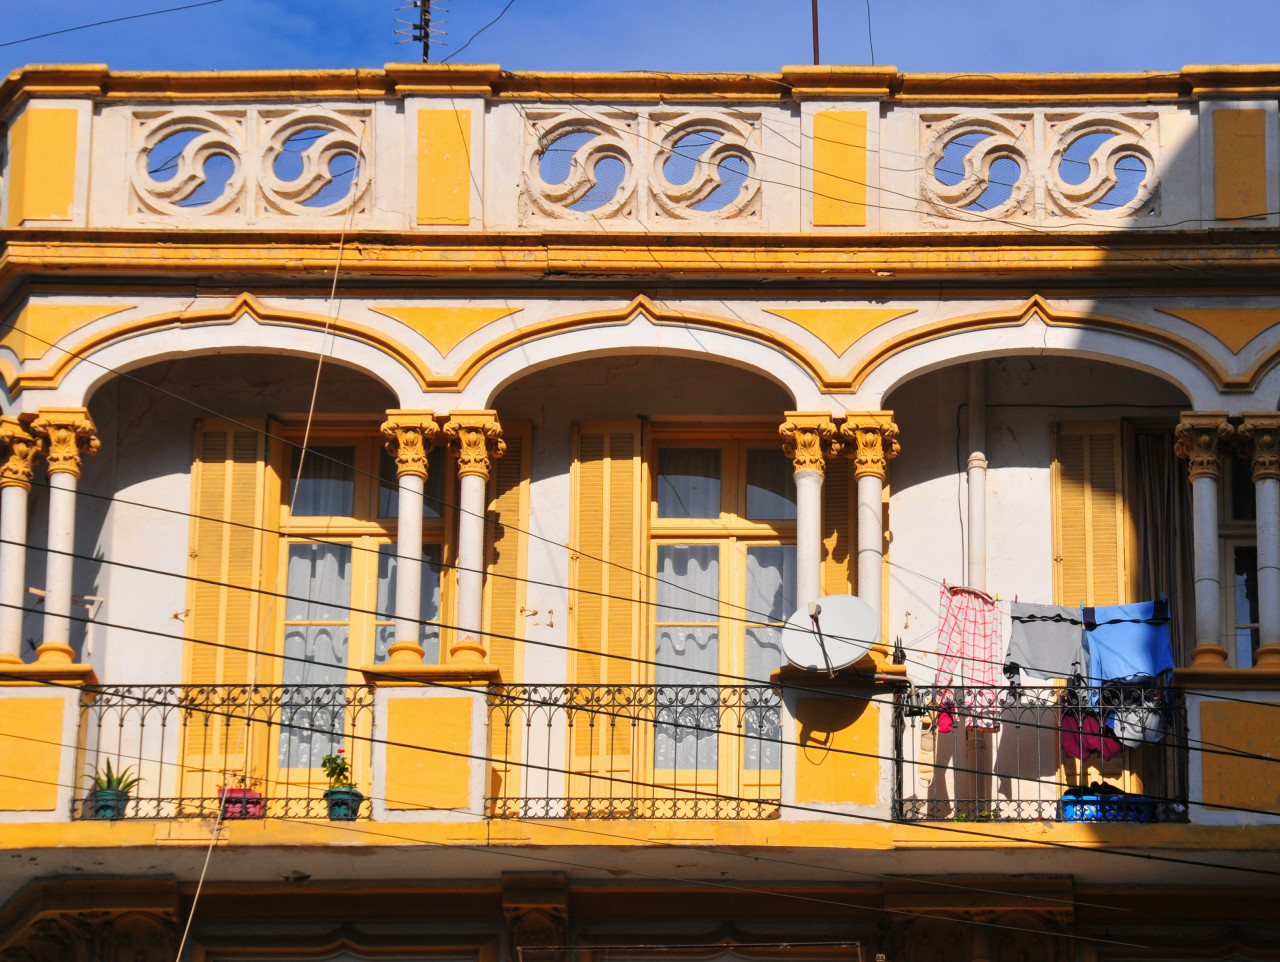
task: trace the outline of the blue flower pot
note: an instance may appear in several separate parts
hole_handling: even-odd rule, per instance
[[[336,821],[353,821],[357,819],[364,797],[362,793],[352,787],[332,787],[327,790],[323,796],[328,806],[329,819]]]
[[[129,798],[128,792],[108,789],[98,789],[90,792],[86,800],[87,817],[95,819],[118,819],[125,816]]]

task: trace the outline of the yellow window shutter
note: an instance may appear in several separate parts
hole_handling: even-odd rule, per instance
[[[856,534],[856,487],[848,459],[841,457],[827,462],[823,485],[822,550],[822,595],[857,594]]]
[[[641,423],[637,421],[584,422],[575,425],[572,474],[573,527],[571,532],[570,595],[571,680],[576,684],[629,684],[640,680],[633,659],[639,656],[641,627],[643,510]],[[625,768],[624,758],[630,752],[631,732],[628,721],[579,713],[574,719],[573,747],[575,756],[593,756],[608,768]]]
[[[519,612],[524,607],[525,585],[521,579],[525,576],[526,565],[530,464],[530,423],[503,420],[503,434],[507,447],[504,457],[493,461],[489,483],[485,554],[486,572],[485,590],[486,624],[495,635],[487,639],[491,663],[499,668],[504,683],[516,680],[522,652],[515,638],[524,637],[525,623]]]
[[[1106,605],[1127,601],[1126,554],[1127,515],[1123,433],[1120,421],[1084,421],[1058,423],[1053,427],[1052,494],[1055,603],[1061,604]]]
[[[189,569],[193,579],[189,588],[189,612],[185,623],[189,639],[185,664],[185,682],[192,685],[247,685],[253,680],[254,654],[259,645],[258,630],[262,603],[261,588],[266,450],[264,423],[253,422],[243,425],[209,419],[197,425],[192,476],[192,519]],[[209,714],[190,718],[186,727],[186,772],[183,795],[209,795],[226,782],[221,773],[243,771],[248,757],[247,734],[244,723]]]

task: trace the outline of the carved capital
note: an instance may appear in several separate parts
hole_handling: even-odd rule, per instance
[[[431,411],[389,410],[380,430],[386,440],[386,448],[397,464],[397,477],[412,475],[426,480],[428,473],[427,459],[440,434],[440,428]]]
[[[45,440],[32,434],[25,423],[16,417],[4,416],[0,418],[0,451],[6,459],[0,469],[0,486],[19,486],[26,490],[30,490],[35,463],[44,450]]]
[[[892,412],[862,412],[849,414],[841,428],[841,433],[850,445],[846,453],[854,460],[856,480],[866,476],[874,476],[883,481],[887,473],[887,461],[897,456],[900,450],[898,426],[892,421]]]
[[[825,472],[825,461],[837,456],[843,449],[844,442],[829,414],[821,412],[787,412],[785,421],[779,428],[779,433],[783,440],[782,448],[785,455],[793,460],[795,473],[806,471]]]
[[[568,907],[566,883],[562,875],[532,875],[528,876],[509,876],[503,878],[503,906],[506,923],[511,962],[532,962],[539,959],[553,960],[560,958],[568,937]]]
[[[41,408],[30,429],[32,433],[47,443],[47,470],[49,474],[68,473],[79,479],[83,457],[98,453],[101,446],[95,427],[85,408]]]
[[[1280,479],[1280,415],[1273,412],[1261,414],[1246,413],[1243,422],[1236,430],[1236,438],[1241,455],[1252,459],[1252,479],[1256,482],[1265,479]]]
[[[1235,430],[1227,420],[1226,412],[1184,412],[1182,420],[1175,429],[1175,454],[1189,461],[1189,478],[1193,481],[1201,477],[1211,477],[1217,481],[1221,478],[1221,459],[1228,454]]]
[[[477,475],[488,479],[492,459],[503,457],[507,446],[502,439],[502,430],[494,411],[462,411],[451,412],[449,421],[443,426],[443,434],[447,440],[450,453],[458,459],[458,476]]]

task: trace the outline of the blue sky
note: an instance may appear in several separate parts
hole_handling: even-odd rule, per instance
[[[1275,0],[952,0],[871,0],[875,62],[917,72],[1174,70],[1192,63],[1260,63],[1280,61],[1280,3]],[[104,62],[114,69],[261,69],[380,66],[388,62],[418,60],[416,45],[395,45],[394,25],[401,0],[224,0],[214,5],[17,44],[20,38],[104,19],[161,9],[193,0],[63,0],[59,4],[10,0],[0,21],[0,68],[6,73],[27,63]],[[802,0],[515,0],[507,14],[469,47],[458,61],[496,63],[513,70],[777,71],[783,65],[811,62],[810,2]],[[870,63],[865,0],[820,0],[823,63]],[[447,57],[506,5],[507,0],[446,0],[446,40],[431,59]]]

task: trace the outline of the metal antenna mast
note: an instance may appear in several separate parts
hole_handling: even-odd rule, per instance
[[[406,38],[396,42],[401,43],[413,42],[422,44],[422,63],[430,63],[430,48],[433,39],[443,38],[446,34],[442,27],[444,21],[436,17],[436,27],[432,26],[433,13],[447,13],[446,9],[440,4],[439,0],[409,0],[408,5],[398,8],[397,12],[414,11],[418,16],[413,20],[406,20],[397,18],[395,22],[404,25],[394,32]]]

